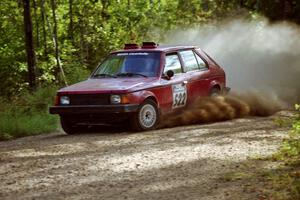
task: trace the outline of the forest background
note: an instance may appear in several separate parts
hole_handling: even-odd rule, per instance
[[[53,131],[57,129],[57,117],[48,114],[48,108],[53,102],[56,89],[74,83],[87,78],[91,72],[104,57],[111,51],[122,48],[125,43],[139,43],[146,41],[165,42],[168,32],[179,29],[183,31],[192,27],[211,25],[237,18],[250,21],[258,19],[263,16],[269,19],[272,24],[281,21],[288,21],[300,25],[300,5],[299,0],[181,0],[1,0],[0,5],[0,95],[0,139],[7,139],[16,137]]]

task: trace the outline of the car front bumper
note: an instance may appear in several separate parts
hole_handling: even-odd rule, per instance
[[[65,114],[111,114],[124,113],[128,113],[137,112],[139,105],[137,104],[129,104],[125,105],[79,105],[73,106],[75,105],[65,106],[53,106],[49,108],[49,110],[50,114],[58,114],[62,115]]]

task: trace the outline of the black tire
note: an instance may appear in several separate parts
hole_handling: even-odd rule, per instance
[[[152,130],[156,128],[159,122],[159,112],[157,106],[157,105],[153,100],[147,99],[140,105],[140,106],[137,112],[133,114],[133,115],[130,120],[131,124],[131,128],[136,131],[143,131]]]
[[[216,97],[220,95],[221,95],[221,90],[218,88],[215,87],[211,89],[213,90],[210,91],[210,96],[212,97]]]
[[[71,135],[78,134],[79,132],[78,127],[77,127],[69,120],[68,119],[68,118],[61,116],[60,119],[61,126],[65,133],[69,134],[67,135]]]

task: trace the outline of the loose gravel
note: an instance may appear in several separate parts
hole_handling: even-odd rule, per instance
[[[249,184],[259,184],[252,181],[226,181],[226,176],[237,171],[248,172],[259,169],[272,168],[277,166],[269,161],[252,160],[254,158],[270,156],[278,149],[283,138],[287,137],[288,129],[276,125],[273,120],[278,117],[285,117],[293,114],[287,111],[282,111],[270,117],[254,117],[201,125],[195,125],[164,129],[140,133],[131,133],[120,129],[116,130],[103,130],[98,133],[92,133],[77,135],[66,135],[62,132],[23,138],[11,141],[0,142],[0,199],[153,199],[201,199],[205,200],[220,199],[258,199],[259,190],[247,190]]]

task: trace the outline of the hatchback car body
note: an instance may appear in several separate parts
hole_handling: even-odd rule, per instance
[[[126,44],[123,50],[112,52],[96,69],[87,80],[61,89],[57,93],[56,102],[54,106],[50,107],[50,114],[59,114],[61,119],[61,124],[65,132],[69,134],[75,133],[79,131],[78,126],[108,123],[112,124],[127,121],[128,119],[133,129],[140,131],[148,130],[156,128],[159,122],[161,116],[192,104],[196,98],[203,96],[215,95],[227,91],[225,73],[223,69],[211,58],[203,51],[199,48],[194,46],[159,46],[152,42],[144,42],[141,47],[136,44]]]

